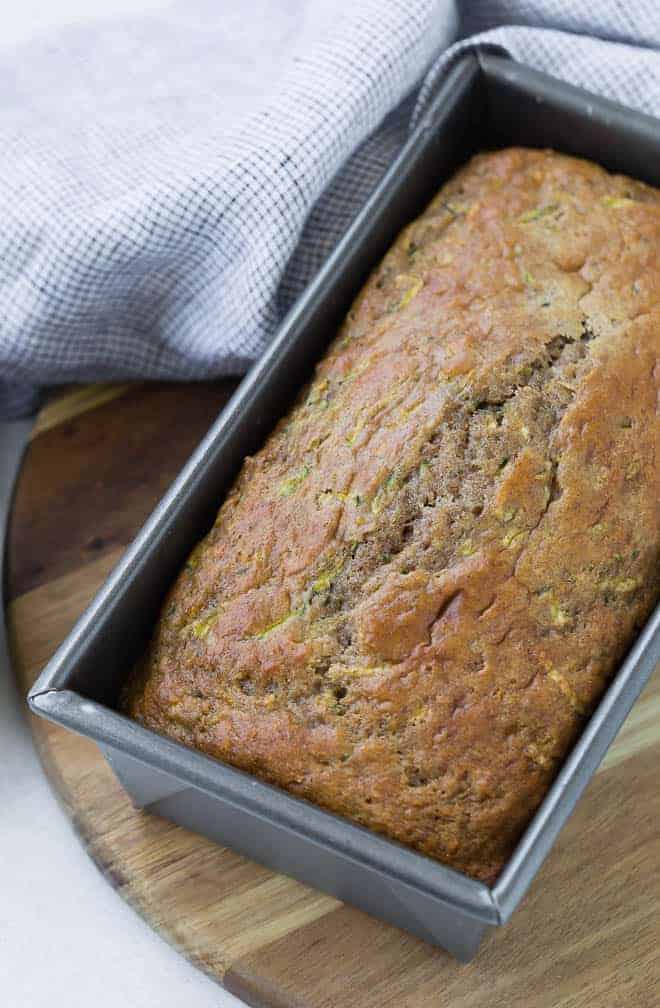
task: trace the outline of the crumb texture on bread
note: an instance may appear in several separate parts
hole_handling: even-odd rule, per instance
[[[549,151],[509,149],[476,157],[443,188],[421,217],[405,229],[370,278],[295,407],[242,470],[208,535],[193,553],[167,598],[152,643],[124,698],[127,711],[144,724],[402,842],[478,879],[493,883],[658,595],[658,347],[660,339],[660,192],[592,164]]]

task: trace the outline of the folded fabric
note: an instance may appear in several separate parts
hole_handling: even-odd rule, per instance
[[[660,113],[660,6],[652,0],[606,1],[589,8],[549,0],[454,4],[446,0],[265,0],[252,6],[247,19],[243,0],[187,0],[158,15],[70,28],[0,56],[0,413],[14,417],[34,408],[40,387],[62,382],[140,378],[191,379],[242,373],[263,350],[287,307],[317,270],[394,155],[458,52],[480,43],[498,47],[513,58],[650,113]]]

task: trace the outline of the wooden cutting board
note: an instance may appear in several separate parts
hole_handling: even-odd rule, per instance
[[[658,1008],[660,997],[660,675],[656,672],[511,924],[491,934],[474,963],[463,965],[420,941],[167,822],[133,808],[93,744],[35,718],[32,726],[45,769],[82,841],[112,886],[183,954],[251,1005],[273,1008],[559,1008]],[[22,690],[26,690],[105,577],[233,389],[230,383],[200,385],[89,387],[62,395],[42,411],[19,478],[9,536],[8,614],[15,666]]]

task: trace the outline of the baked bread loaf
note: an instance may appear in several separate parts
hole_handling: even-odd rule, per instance
[[[658,596],[658,347],[660,335],[660,193],[646,185],[551,151],[510,149],[476,157],[443,188],[423,215],[403,232],[368,281],[308,387],[256,456],[247,459],[209,534],[194,551],[165,603],[152,643],[124,698],[125,709],[143,724],[246,770],[489,883],[494,881]]]

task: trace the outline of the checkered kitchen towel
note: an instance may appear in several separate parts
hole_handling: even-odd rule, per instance
[[[73,27],[0,55],[0,413],[14,417],[34,407],[39,387],[58,382],[142,378],[189,379],[240,373],[264,349],[286,307],[312,276],[391,159],[457,51],[478,41],[496,45],[516,59],[650,113],[660,114],[660,4],[655,0],[601,0],[593,4],[555,0],[487,0],[454,4],[449,0],[222,0],[183,0],[164,12],[126,21],[109,20]]]

